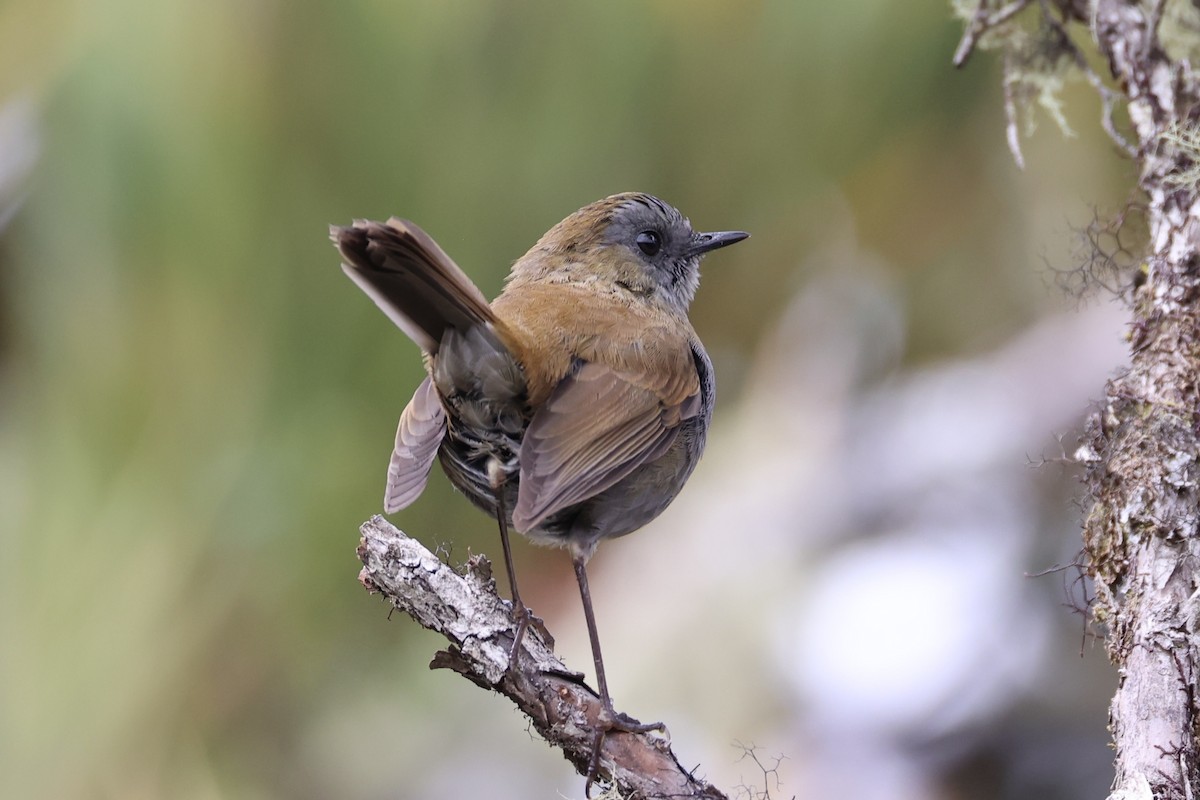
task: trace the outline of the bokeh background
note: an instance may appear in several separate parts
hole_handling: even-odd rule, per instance
[[[1030,576],[1076,557],[1079,488],[1066,461],[1082,416],[1124,357],[1121,308],[1102,297],[1085,303],[1056,289],[1055,270],[1072,267],[1076,228],[1128,199],[1134,173],[1098,131],[1098,105],[1085,84],[1069,84],[1063,97],[1074,138],[1045,123],[1025,141],[1027,170],[1017,170],[1006,150],[998,63],[984,52],[960,72],[949,65],[960,30],[946,3],[620,0],[603,3],[214,0],[8,0],[0,5],[0,795],[13,798],[580,798],[583,784],[502,699],[426,666],[439,642],[357,585],[357,524],[379,510],[394,421],[421,373],[417,351],[341,273],[325,227],[359,217],[409,216],[434,235],[491,296],[512,262],[550,225],[583,204],[620,190],[648,190],[679,206],[699,228],[752,230],[752,240],[708,259],[692,318],[716,361],[720,398],[708,455],[673,508],[642,533],[603,546],[592,563],[593,591],[617,706],[641,718],[668,721],[679,756],[735,796],[887,798],[1077,798],[1101,796],[1109,782],[1105,705],[1115,679],[1076,610],[1083,594],[1073,570]],[[520,543],[517,556],[523,589],[573,665],[590,672],[586,636],[567,557]],[[499,550],[493,527],[440,478],[396,523],[456,560]],[[760,761],[779,770],[765,778],[739,745],[754,745]]]

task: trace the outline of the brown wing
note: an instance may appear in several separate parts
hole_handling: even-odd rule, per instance
[[[444,436],[446,424],[445,414],[430,378],[426,378],[420,385],[401,415],[396,435],[394,450],[389,465],[384,507],[386,513],[393,513],[411,504],[423,492],[435,457]]]
[[[584,363],[571,375],[564,379],[534,416],[525,432],[520,454],[520,486],[512,521],[518,530],[529,531],[554,514],[608,489],[642,465],[651,462],[667,452],[677,435],[680,422],[700,412],[699,388],[678,399],[667,397],[635,376],[597,363]]]
[[[494,315],[481,292],[430,236],[410,221],[392,217],[385,223],[357,219],[351,227],[330,226],[330,234],[343,258],[343,269],[408,336],[428,353],[436,353],[447,325],[463,330],[473,324],[494,322]]]

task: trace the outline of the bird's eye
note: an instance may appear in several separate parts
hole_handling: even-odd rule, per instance
[[[640,250],[647,256],[653,256],[657,254],[661,248],[661,237],[656,231],[648,230],[638,234],[636,238],[636,242]]]

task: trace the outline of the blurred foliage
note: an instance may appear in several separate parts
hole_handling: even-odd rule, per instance
[[[1065,158],[1055,138],[1036,138],[1029,153],[1040,174],[1019,176],[1006,159],[995,65],[955,73],[948,64],[959,30],[945,6],[886,2],[506,2],[10,0],[0,6],[0,109],[26,114],[36,133],[37,166],[9,190],[22,201],[0,234],[0,790],[7,797],[392,797],[362,761],[372,751],[418,762],[455,735],[453,730],[406,729],[400,718],[369,711],[375,692],[414,707],[432,704],[428,639],[395,621],[355,583],[356,523],[378,509],[394,420],[421,372],[416,351],[340,273],[326,225],[395,213],[418,221],[493,295],[512,261],[550,225],[582,204],[622,189],[648,190],[679,206],[701,227],[750,229],[755,239],[709,263],[693,318],[718,361],[723,404],[736,401],[743,364],[791,294],[815,272],[848,267],[822,257],[849,242],[872,254],[909,305],[908,362],[985,348],[1054,304],[1037,279],[1038,258],[1065,222],[1064,204],[1119,199],[1120,183],[1104,143],[1086,130]],[[454,537],[455,554],[495,548],[491,526],[439,480],[400,523],[430,539]],[[520,547],[525,571],[570,581],[558,554]],[[1068,104],[1092,108],[1068,90]]]

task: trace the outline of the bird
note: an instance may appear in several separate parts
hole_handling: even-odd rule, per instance
[[[606,731],[642,732],[664,728],[616,712],[609,692],[585,568],[600,541],[633,533],[661,514],[680,492],[702,454],[715,403],[714,367],[687,315],[699,282],[699,262],[705,254],[748,238],[746,231],[696,232],[681,211],[649,193],[625,192],[585,205],[549,229],[512,267],[501,293],[490,303],[462,269],[415,223],[397,217],[329,227],[345,272],[422,351],[427,374],[401,415],[387,472],[384,508],[390,515],[410,505],[423,492],[436,458],[452,484],[498,522],[517,624],[509,664],[515,667],[531,614],[519,596],[509,540],[510,527],[538,544],[564,547],[570,554],[583,604],[602,708],[585,795],[596,774]]]

